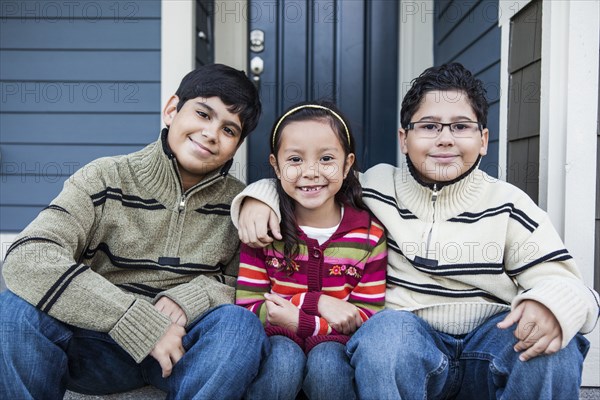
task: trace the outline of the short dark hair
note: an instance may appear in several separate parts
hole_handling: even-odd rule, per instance
[[[227,106],[229,111],[238,115],[242,124],[241,141],[256,128],[261,112],[261,104],[258,92],[254,85],[243,72],[222,64],[209,64],[198,68],[187,74],[182,80],[175,94],[180,98],[177,107],[178,112],[187,100],[199,97],[219,97],[223,103]]]
[[[428,68],[418,77],[413,80],[410,89],[403,98],[401,110],[401,125],[406,130],[427,92],[437,90],[458,90],[465,93],[478,121],[482,124],[484,128],[487,126],[487,117],[489,105],[486,96],[486,91],[482,81],[474,77],[472,73],[459,63],[448,63],[440,66]]]

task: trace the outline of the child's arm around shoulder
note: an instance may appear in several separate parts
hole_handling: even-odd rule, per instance
[[[231,216],[233,224],[237,227],[240,240],[244,243],[257,248],[265,247],[273,242],[273,238],[280,240],[282,239],[280,232],[279,225],[281,218],[279,207],[279,199],[276,189],[274,179],[263,179],[246,187],[243,192],[236,196],[233,201],[231,207]],[[267,233],[271,230],[272,237]]]

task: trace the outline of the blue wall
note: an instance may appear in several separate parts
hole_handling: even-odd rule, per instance
[[[0,1],[0,231],[20,231],[58,194],[65,179],[76,170],[95,158],[132,152],[155,140],[158,136],[160,127],[160,0],[94,1],[58,2],[22,0],[20,1]]]
[[[501,42],[500,29],[498,25],[498,0],[482,0],[478,1],[470,0],[435,0],[434,5],[436,18],[434,24],[434,64],[439,65],[449,62],[460,62],[484,82],[487,92],[490,105],[488,119],[488,126],[490,133],[490,137],[487,156],[482,160],[481,168],[492,176],[497,176],[498,160],[499,105],[500,95],[500,66]]]

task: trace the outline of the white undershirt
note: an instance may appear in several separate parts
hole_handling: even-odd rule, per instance
[[[324,228],[319,228],[307,226],[299,226],[305,234],[309,237],[318,241],[319,245],[321,245],[325,242],[335,233],[339,226],[343,218],[344,212],[344,208],[342,205],[341,210],[341,215],[340,222],[336,225],[332,227]]]

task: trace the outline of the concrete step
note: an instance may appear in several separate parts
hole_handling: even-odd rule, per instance
[[[71,392],[67,392],[63,400],[164,400],[167,394],[150,386],[140,389],[124,393],[104,396],[91,396],[79,394]],[[600,400],[600,388],[581,388],[580,400]]]
[[[123,393],[101,396],[89,395],[85,395],[68,391],[63,399],[64,400],[164,400],[166,397],[166,393],[150,386]]]

